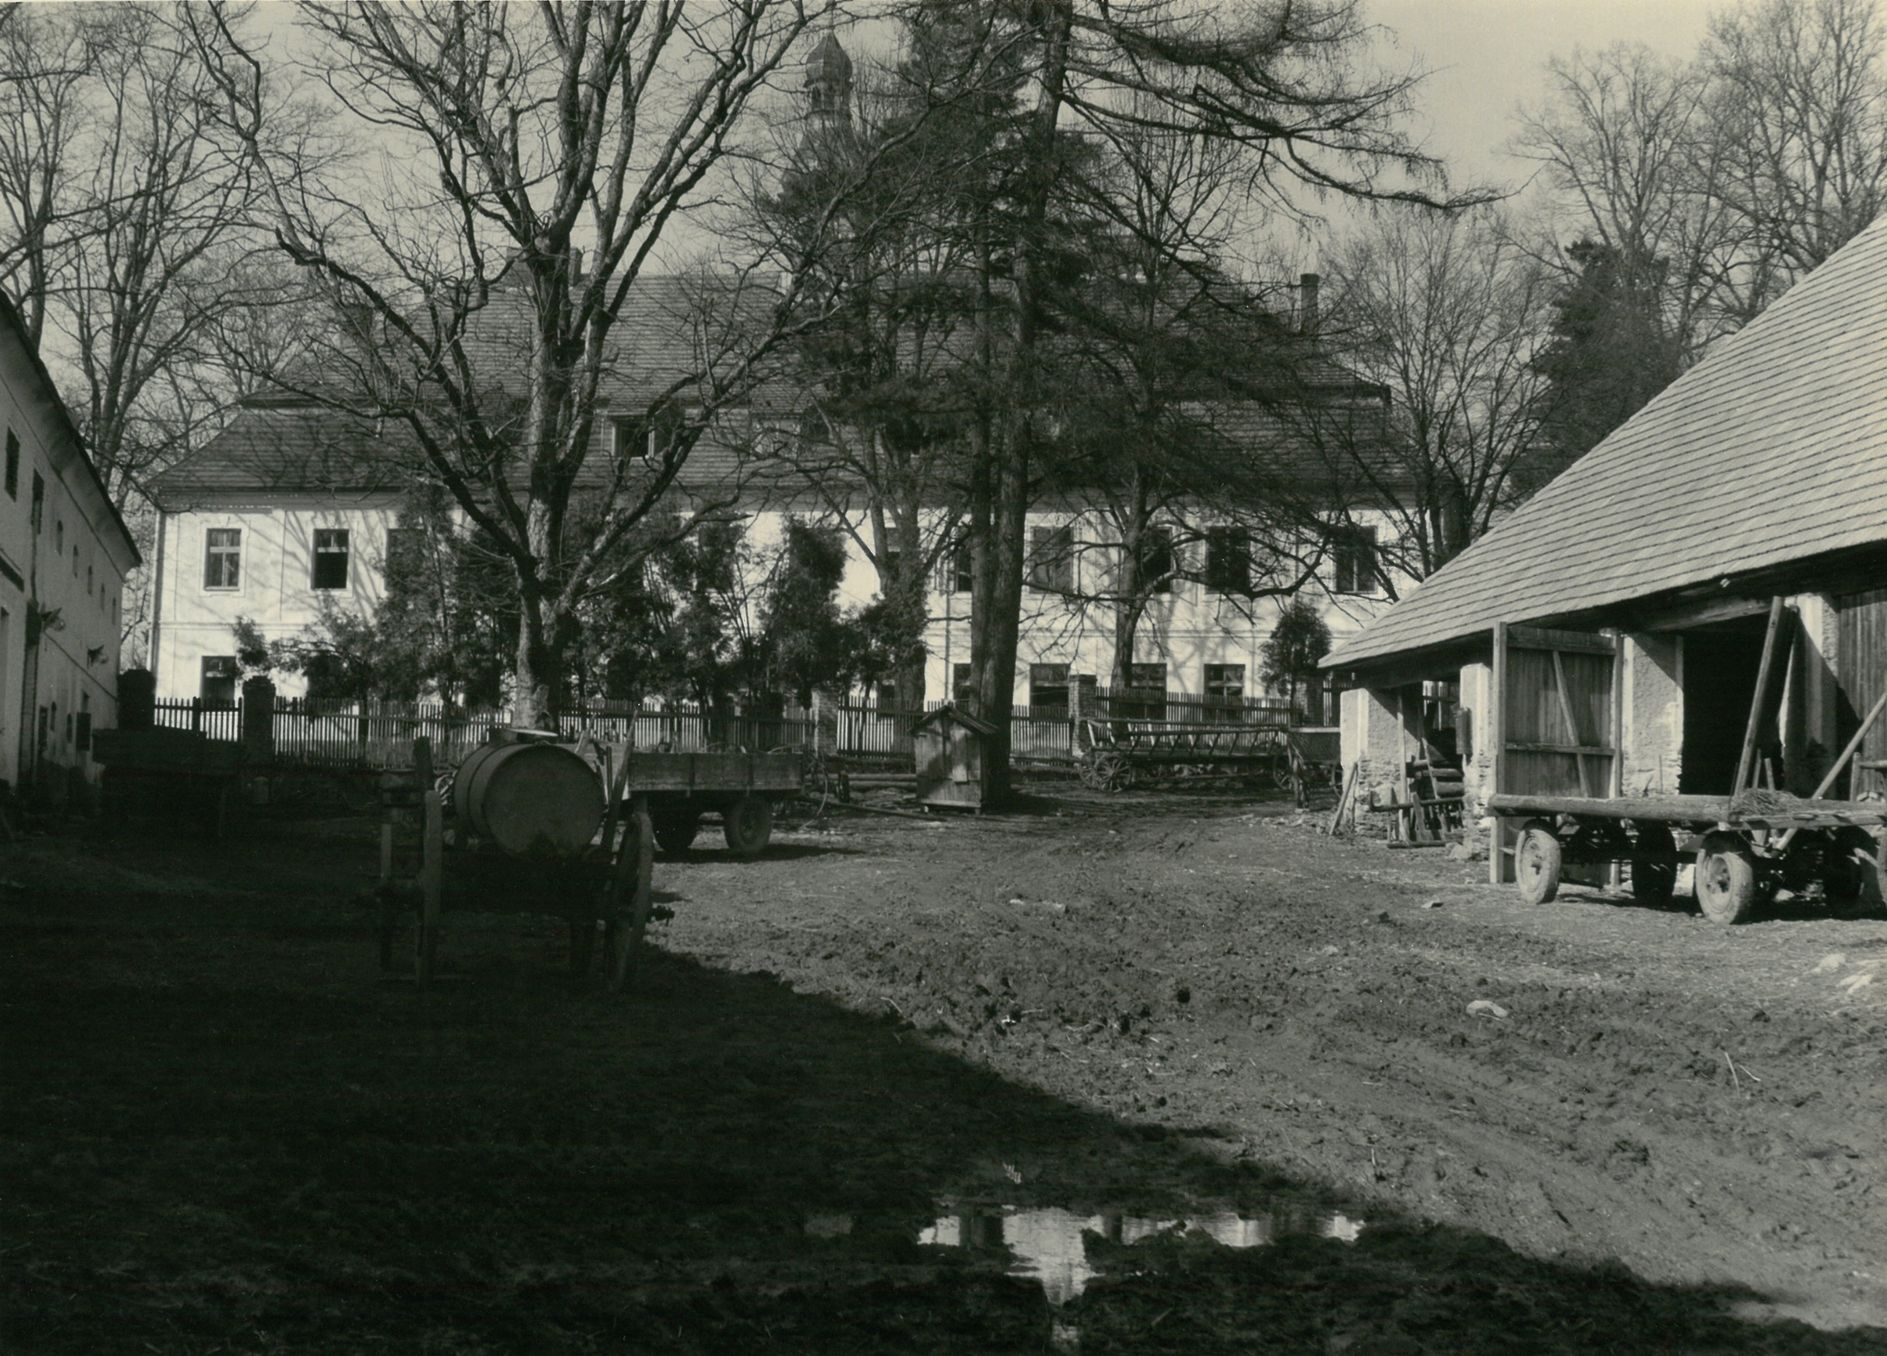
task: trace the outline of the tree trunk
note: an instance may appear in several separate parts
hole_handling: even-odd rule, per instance
[[[1029,113],[1027,174],[1018,202],[1020,220],[1011,263],[1014,314],[1013,341],[1005,366],[1003,417],[983,440],[974,494],[978,543],[973,611],[973,673],[981,714],[997,729],[985,752],[992,797],[1000,802],[1010,794],[1010,719],[1013,707],[1026,543],[1034,404],[1037,400],[1037,318],[1040,282],[1035,265],[1042,248],[1049,199],[1056,179],[1057,125],[1065,93],[1072,10],[1068,0],[1051,0],[1038,11],[1042,57],[1035,107]],[[987,361],[991,302],[989,241],[983,240],[981,252],[979,315]]]

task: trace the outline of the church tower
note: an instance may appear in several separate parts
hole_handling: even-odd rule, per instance
[[[817,136],[821,131],[849,126],[851,118],[850,106],[853,84],[853,62],[829,30],[814,48],[807,61],[805,86],[807,102],[808,136]]]

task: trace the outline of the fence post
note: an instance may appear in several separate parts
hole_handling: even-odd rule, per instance
[[[275,685],[268,677],[259,675],[245,680],[242,686],[240,701],[240,740],[246,760],[256,763],[270,763],[274,757],[274,714],[276,691]]]
[[[149,669],[135,668],[123,671],[119,676],[117,686],[117,725],[121,730],[149,730],[154,724],[156,676]]]
[[[191,721],[190,728],[193,733],[200,733],[202,728],[202,721],[203,705],[202,700],[200,696],[190,698],[190,707]]]
[[[836,755],[839,748],[839,699],[827,689],[819,688],[813,690],[811,711],[813,726],[813,742],[816,753],[828,758]]]

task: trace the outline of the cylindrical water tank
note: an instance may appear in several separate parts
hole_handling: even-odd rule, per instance
[[[598,773],[570,748],[546,743],[494,743],[481,746],[462,763],[454,780],[453,800],[456,813],[480,837],[514,856],[567,857],[580,854],[596,834],[605,810],[605,796]]]

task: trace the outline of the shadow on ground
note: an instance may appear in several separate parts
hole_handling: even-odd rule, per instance
[[[367,919],[317,897],[250,896],[245,913],[180,894],[126,890],[84,896],[82,928],[55,884],[41,878],[0,912],[7,1235],[3,1337],[9,1350],[845,1352],[1175,1351],[1192,1352],[1876,1352],[1883,1333],[1831,1334],[1739,1317],[1747,1292],[1650,1286],[1618,1270],[1528,1260],[1488,1237],[1351,1208],[1231,1152],[1209,1129],[1188,1136],[1137,1127],[1011,1084],[935,1049],[912,1028],[795,993],[770,976],[726,974],[656,952],[635,995],[615,1000],[561,974],[562,928],[512,920],[454,935],[455,980],[426,994],[374,972]]]

